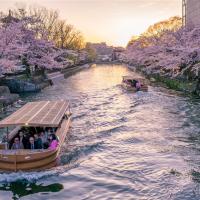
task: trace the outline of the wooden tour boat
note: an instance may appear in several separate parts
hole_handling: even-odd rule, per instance
[[[8,135],[8,140],[9,142],[13,141],[13,138],[17,136],[18,132],[21,128],[33,128],[37,131],[37,127],[44,128],[53,128],[57,131],[54,132],[59,140],[59,146],[54,150],[45,149],[29,150],[30,149],[10,150],[6,143],[0,143],[0,171],[28,171],[48,169],[57,165],[58,156],[65,139],[70,126],[70,111],[69,102],[62,100],[60,101],[48,101],[32,102],[28,103],[12,114],[0,122],[0,128],[10,127],[15,127]]]
[[[147,92],[148,90],[148,83],[146,79],[140,77],[128,76],[123,76],[122,82],[121,86],[122,84],[122,87],[128,91],[134,92],[141,91]],[[140,89],[138,89],[135,87],[134,87],[132,83],[133,83],[134,80],[135,82],[139,81],[141,86]]]

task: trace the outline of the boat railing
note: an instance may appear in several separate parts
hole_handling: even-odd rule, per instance
[[[32,154],[46,152],[50,150],[48,149],[32,149],[34,150],[28,149],[19,149],[15,150],[7,149],[9,150],[3,149],[0,150],[0,155],[15,155],[15,154],[19,155],[23,155]]]

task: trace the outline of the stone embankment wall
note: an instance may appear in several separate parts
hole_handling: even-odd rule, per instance
[[[23,79],[19,77],[17,77],[13,76],[15,77],[7,77],[3,79],[0,81],[0,85],[2,85],[7,86],[12,93],[23,93],[34,92],[38,92],[42,89],[50,85],[51,84],[50,81],[42,76],[35,77],[31,79]]]
[[[19,95],[17,94],[11,94],[9,88],[6,86],[0,86],[0,108],[1,108],[8,105],[13,103],[17,101],[19,97]]]

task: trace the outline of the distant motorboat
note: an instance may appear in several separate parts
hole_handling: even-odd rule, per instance
[[[148,90],[148,84],[146,79],[140,77],[128,76],[124,76],[123,75],[122,80],[121,86],[128,91],[135,92],[142,91],[147,92]],[[136,85],[136,83],[139,83],[140,85],[141,86],[137,88]]]

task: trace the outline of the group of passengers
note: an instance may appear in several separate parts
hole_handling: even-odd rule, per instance
[[[51,129],[47,129],[46,131],[43,130],[39,133],[28,134],[26,131],[20,130],[17,137],[15,137],[12,144],[10,144],[10,149],[14,150],[23,149],[32,149],[30,150],[39,149],[48,149],[53,150],[57,148],[59,142],[58,138]]]
[[[142,85],[140,81],[138,80],[132,79],[134,80],[125,80],[125,83],[131,86],[132,87],[136,88],[137,92],[138,91],[140,90]]]

